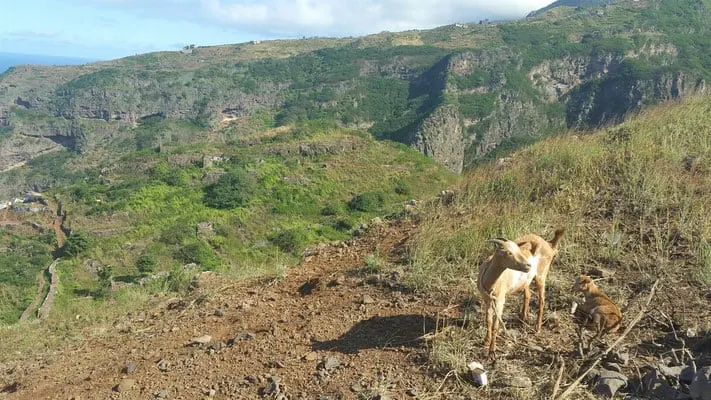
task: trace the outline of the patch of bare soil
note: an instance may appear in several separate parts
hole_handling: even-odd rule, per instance
[[[404,221],[372,228],[367,234],[333,246],[325,246],[298,266],[292,267],[284,278],[268,281],[235,281],[213,273],[203,273],[185,298],[171,299],[114,321],[113,328],[100,336],[84,340],[74,348],[59,349],[46,355],[29,355],[0,371],[0,399],[197,399],[201,398],[230,399],[442,399],[547,398],[558,371],[558,360],[565,358],[567,366],[562,381],[563,388],[575,378],[584,364],[576,354],[576,337],[564,310],[547,310],[547,317],[556,311],[559,319],[549,318],[542,334],[534,335],[530,328],[507,317],[507,331],[501,334],[499,359],[496,365],[486,362],[492,385],[480,389],[446,371],[436,370],[428,358],[429,343],[421,338],[446,335],[446,330],[435,332],[436,326],[446,320],[453,325],[449,330],[466,333],[481,332],[479,318],[462,332],[462,311],[450,305],[467,302],[467,287],[455,288],[449,293],[419,295],[402,288],[397,274],[381,275],[367,272],[364,257],[377,252],[385,259],[396,257],[416,227]],[[623,345],[633,359],[620,368],[632,379],[663,358],[690,357],[671,350],[685,334],[663,321],[646,318]],[[699,344],[687,339],[684,346],[700,365],[709,365],[709,352],[692,348]],[[467,352],[470,358],[484,361],[480,337],[472,337]],[[533,385],[529,388],[513,388],[524,383],[509,378],[527,376]]]

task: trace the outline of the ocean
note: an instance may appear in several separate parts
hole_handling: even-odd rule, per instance
[[[0,73],[4,72],[9,68],[16,65],[27,64],[50,65],[72,65],[83,64],[97,60],[68,57],[53,56],[29,54],[5,53],[0,52]]]

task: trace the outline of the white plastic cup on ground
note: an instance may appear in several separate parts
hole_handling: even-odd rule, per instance
[[[476,361],[472,361],[467,365],[473,379],[474,383],[478,386],[485,386],[488,384],[488,380],[486,372],[482,364]]]

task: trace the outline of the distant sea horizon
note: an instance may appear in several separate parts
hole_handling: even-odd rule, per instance
[[[99,61],[96,59],[73,57],[54,56],[48,55],[32,54],[10,53],[0,52],[0,73],[2,73],[12,66],[28,64],[41,65],[78,65],[96,61]]]

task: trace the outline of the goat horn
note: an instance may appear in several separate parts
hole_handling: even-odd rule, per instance
[[[490,239],[487,241],[495,243],[499,245],[504,245],[508,240],[508,239],[498,237],[500,238],[496,238]]]

